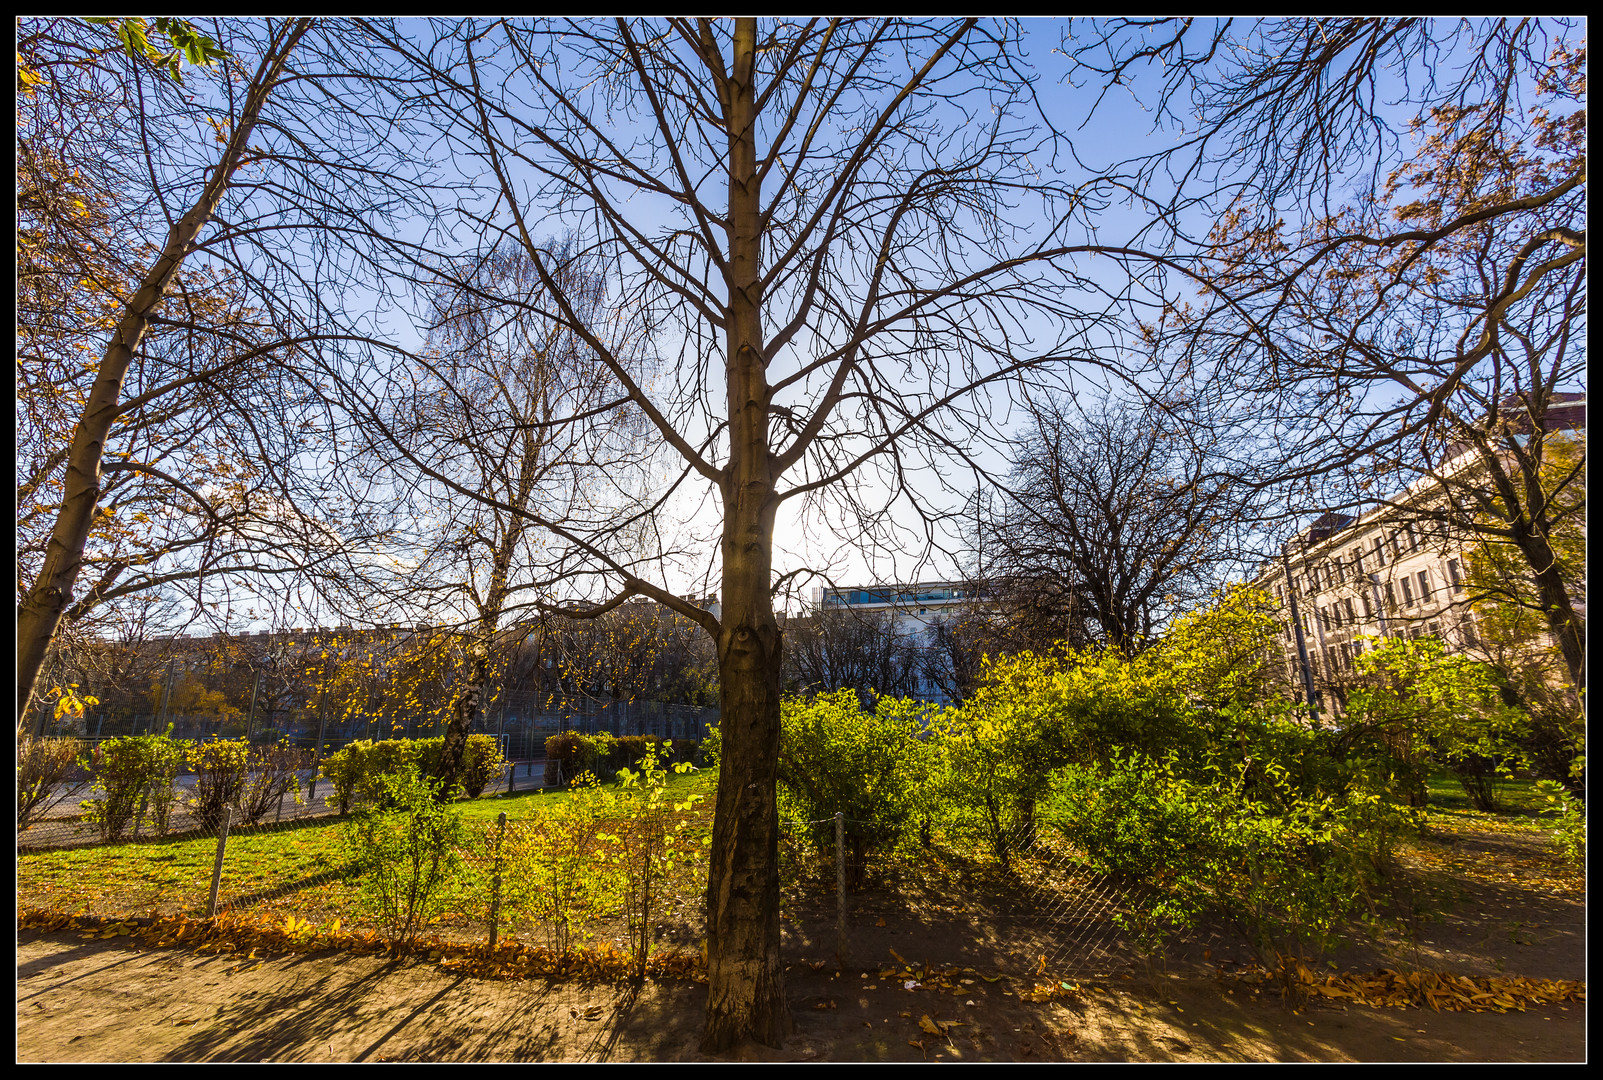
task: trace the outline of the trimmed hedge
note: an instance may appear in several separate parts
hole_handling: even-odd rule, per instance
[[[614,737],[605,732],[589,735],[568,730],[546,739],[546,760],[543,783],[549,787],[562,786],[587,770],[598,779],[611,779],[623,768],[638,768],[649,746],[659,746],[659,764],[695,763],[700,746],[695,740],[680,739],[668,740],[656,735]]]
[[[424,739],[367,741],[356,741],[322,759],[320,773],[335,789],[327,801],[343,815],[355,805],[382,805],[386,801],[384,777],[402,774],[413,768],[425,775],[432,775],[437,768],[444,743],[443,737]],[[469,797],[478,798],[506,765],[496,737],[482,733],[468,735],[459,782]]]

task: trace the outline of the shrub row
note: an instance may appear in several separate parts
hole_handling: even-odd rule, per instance
[[[781,708],[780,813],[794,824],[795,851],[832,849],[834,813],[844,815],[849,884],[856,887],[872,855],[900,849],[909,855],[934,843],[983,842],[1002,866],[1030,858],[1043,841],[1098,872],[1135,885],[1131,927],[1153,949],[1207,912],[1238,922],[1271,967],[1280,956],[1327,948],[1347,921],[1390,907],[1394,845],[1420,823],[1424,769],[1432,758],[1445,764],[1506,753],[1521,721],[1502,705],[1485,670],[1429,641],[1375,641],[1355,665],[1364,683],[1352,691],[1345,713],[1313,723],[1273,681],[1280,650],[1272,598],[1233,589],[1208,609],[1178,620],[1163,639],[1130,657],[1110,647],[989,661],[983,681],[961,706],[947,709],[885,697],[866,710],[853,690],[786,700]]]
[[[334,788],[327,802],[344,815],[355,805],[381,805],[388,802],[389,778],[415,772],[427,776],[436,775],[444,743],[443,737],[425,739],[357,741],[322,759],[320,773]],[[497,738],[487,734],[468,735],[458,782],[468,797],[478,798],[507,765]]]
[[[656,735],[615,737],[605,732],[589,735],[568,730],[546,739],[545,786],[552,787],[567,783],[586,772],[599,779],[611,779],[621,769],[638,767],[650,747],[657,747],[657,762],[663,766],[695,763],[699,744],[693,740],[676,739],[668,740]]]
[[[104,840],[116,840],[141,820],[159,837],[168,831],[173,809],[181,804],[175,778],[189,771],[197,775],[196,793],[182,801],[205,829],[219,826],[224,803],[236,806],[236,821],[255,824],[288,794],[300,792],[297,771],[312,766],[312,753],[282,744],[249,746],[242,740],[187,741],[152,734],[109,739],[91,748],[73,739],[24,739],[18,747],[18,832],[34,825],[52,803],[75,795],[87,785],[96,798],[79,803],[84,819],[96,825]]]

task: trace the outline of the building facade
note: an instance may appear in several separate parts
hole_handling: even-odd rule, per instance
[[[1469,531],[1422,519],[1418,509],[1446,497],[1440,479],[1423,478],[1399,496],[1359,516],[1326,513],[1282,547],[1281,557],[1262,564],[1254,583],[1280,600],[1286,628],[1281,638],[1291,685],[1310,683],[1323,708],[1343,706],[1343,685],[1350,680],[1366,637],[1439,638],[1449,651],[1476,650],[1482,643],[1466,589],[1470,557],[1480,542]],[[1585,399],[1580,394],[1563,396],[1563,406],[1548,413],[1554,429],[1585,431]],[[1473,453],[1464,453],[1444,466],[1443,475],[1459,486],[1469,483],[1480,463]],[[1544,636],[1538,648],[1554,644]]]
[[[813,606],[815,613],[848,612],[872,616],[884,620],[884,630],[921,656],[914,666],[913,679],[917,698],[942,704],[952,704],[950,695],[931,671],[936,623],[972,609],[978,598],[977,591],[962,583],[940,581],[814,589]]]

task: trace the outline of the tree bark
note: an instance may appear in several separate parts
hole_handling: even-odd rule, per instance
[[[1585,691],[1585,635],[1584,622],[1574,610],[1567,587],[1560,573],[1551,546],[1543,536],[1532,533],[1521,535],[1516,532],[1517,542],[1532,569],[1538,595],[1549,630],[1558,645],[1572,686],[1579,692]]]
[[[292,49],[310,26],[311,19],[298,19],[264,56],[247,91],[242,112],[223,155],[194,205],[170,228],[168,238],[126,308],[104,352],[94,382],[72,437],[66,465],[63,500],[38,576],[18,606],[18,723],[26,716],[47,652],[67,607],[82,566],[83,554],[100,494],[101,463],[128,369],[171,279],[194,248],[196,237],[212,216],[243,159],[263,107]]]
[[[725,512],[722,540],[722,610],[719,640],[722,751],[707,891],[707,944],[708,1010],[702,1050],[718,1054],[747,1039],[776,1048],[790,1032],[780,953],[777,800],[782,642],[771,600],[772,540],[777,506],[773,456],[769,445],[768,396],[762,326],[760,186],[756,170],[755,19],[741,18],[734,27],[732,62],[719,94],[727,117],[730,155],[727,362],[730,455],[720,483]]]

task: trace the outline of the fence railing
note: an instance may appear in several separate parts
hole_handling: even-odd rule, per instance
[[[288,739],[295,746],[313,746],[319,740],[339,746],[362,739],[422,738],[443,735],[443,722],[438,715],[323,717],[314,710],[297,710],[288,715],[281,712],[241,715],[144,713],[121,716],[93,713],[73,722],[46,721],[43,735],[76,737],[92,743],[110,738],[164,732],[170,724],[175,738],[249,737],[254,744]],[[493,699],[478,730],[505,736],[513,748],[523,755],[542,747],[544,737],[569,729],[590,735],[603,730],[615,735],[657,735],[665,738],[704,739],[708,725],[718,723],[718,707],[701,707],[652,701],[575,699],[554,705],[543,697],[538,700]]]
[[[838,816],[817,821],[782,821],[782,912],[787,955],[863,971],[873,978],[917,980],[935,968],[1056,977],[1108,976],[1139,962],[1139,953],[1121,918],[1129,909],[1130,887],[1090,869],[1077,853],[1045,829],[1012,831],[1004,838],[955,824],[937,825],[920,838],[880,850],[862,850],[851,838],[869,824]],[[292,792],[265,813],[207,819],[191,806],[175,806],[160,824],[149,821],[109,842],[79,821],[77,836],[50,849],[43,835],[29,837],[18,863],[18,904],[106,916],[238,913],[302,920],[313,926],[368,927],[381,934],[394,931],[371,901],[374,884],[353,859],[350,837],[354,816],[341,818],[307,795],[303,779],[299,801]],[[578,814],[568,795],[547,792],[532,801],[496,799],[462,804],[465,830],[440,863],[436,903],[425,921],[428,934],[465,941],[521,940],[560,952],[588,944],[623,950],[639,943],[642,925],[652,947],[695,951],[705,933],[705,861],[686,857],[659,881],[643,914],[626,863],[639,826]],[[692,852],[710,835],[711,809],[703,806],[676,833]]]

